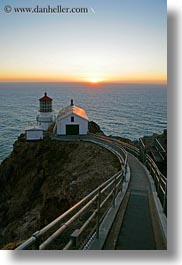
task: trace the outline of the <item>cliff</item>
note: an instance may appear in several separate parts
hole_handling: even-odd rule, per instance
[[[84,142],[64,142],[52,140],[47,138],[39,142],[27,142],[22,134],[14,144],[13,150],[9,157],[0,165],[0,247],[3,248],[7,243],[14,242],[6,247],[13,248],[14,244],[28,238],[33,233],[46,225],[69,208],[104,181],[119,170],[119,163],[116,157],[111,153],[103,148],[93,144]],[[95,125],[93,127],[94,131]]]

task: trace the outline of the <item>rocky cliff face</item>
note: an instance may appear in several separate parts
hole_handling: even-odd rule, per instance
[[[0,246],[1,248],[10,242],[18,242],[28,238],[33,233],[46,225],[69,208],[104,181],[119,170],[119,163],[116,157],[108,151],[94,144],[82,142],[63,142],[52,140],[48,138],[38,142],[26,142],[24,135],[21,135],[14,145],[13,151],[9,157],[0,165]]]

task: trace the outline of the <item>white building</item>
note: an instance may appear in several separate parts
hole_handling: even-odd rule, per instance
[[[31,127],[33,128],[28,128],[25,130],[26,136],[26,140],[29,141],[39,140],[43,139],[43,129],[42,129],[39,127]]]
[[[53,122],[54,118],[52,107],[52,98],[48,97],[46,91],[43,97],[39,99],[40,104],[40,108],[39,109],[40,115],[37,116],[37,121],[39,126],[45,131],[48,129],[49,125]]]
[[[59,111],[56,122],[56,127],[57,135],[86,135],[88,132],[88,117],[86,111],[83,109],[74,105],[73,102],[73,100],[71,100],[71,105],[66,107]]]

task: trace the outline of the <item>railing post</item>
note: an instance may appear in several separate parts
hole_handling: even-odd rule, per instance
[[[101,195],[101,190],[99,187],[97,198],[97,211],[96,226],[96,238],[98,239],[99,238],[99,234],[100,222],[100,209]]]
[[[114,183],[113,195],[113,199],[112,204],[113,208],[115,208],[115,204],[116,192],[116,178],[115,176]]]
[[[39,232],[38,230],[37,232],[36,232],[31,236],[35,238],[35,241],[33,245],[33,250],[39,250],[40,240],[38,236]]]
[[[127,169],[127,163],[126,161],[124,168],[124,180],[126,183],[126,179]]]
[[[151,177],[152,175],[153,181],[154,179],[152,167],[152,165],[149,159],[147,159],[147,163],[149,170]]]
[[[159,194],[160,183],[161,177],[162,176],[158,176],[157,191],[157,194]]]
[[[150,162],[148,162],[150,174],[152,175],[152,170],[152,166]],[[154,176],[152,176],[152,177],[153,177]]]
[[[120,191],[122,192],[123,188],[123,181],[125,177],[125,175],[124,177],[125,172],[122,172],[121,177]]]
[[[70,235],[72,236],[70,236],[72,241],[72,245],[76,248],[78,247],[79,243],[79,234],[80,230],[78,229],[77,229]]]
[[[167,191],[167,182],[165,186],[165,191],[163,201],[163,211],[165,212],[166,203],[166,199],[167,193],[166,195]]]

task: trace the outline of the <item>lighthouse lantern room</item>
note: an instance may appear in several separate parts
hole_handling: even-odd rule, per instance
[[[37,117],[37,121],[39,125],[44,131],[48,129],[49,125],[53,122],[53,117],[52,102],[52,98],[48,97],[46,91],[43,97],[39,99],[40,106],[39,110],[40,114]]]

